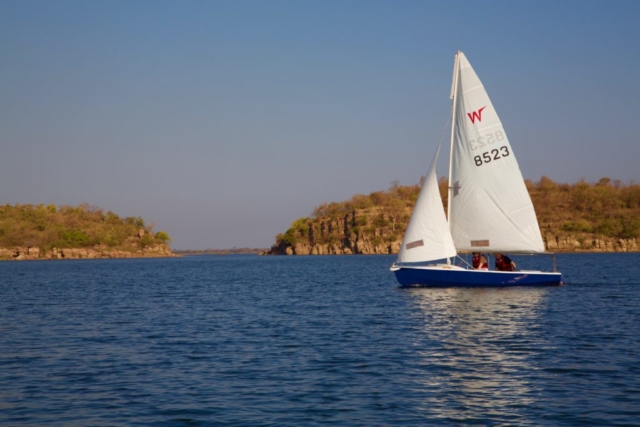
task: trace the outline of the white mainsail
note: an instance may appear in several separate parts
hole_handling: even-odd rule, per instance
[[[437,260],[455,256],[456,252],[447,221],[439,191],[436,174],[436,163],[440,148],[439,145],[422,187],[404,236],[398,258],[398,262],[416,262]]]
[[[544,252],[544,246],[534,209],[517,162],[500,120],[480,80],[462,52],[457,53],[452,91],[455,112],[453,117],[449,185],[449,221],[455,247],[458,251],[526,252]]]

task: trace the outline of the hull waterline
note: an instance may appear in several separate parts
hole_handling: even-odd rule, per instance
[[[528,286],[556,286],[562,284],[562,278],[561,273],[555,272],[527,271],[517,271],[513,272],[469,270],[449,266],[417,267],[402,267],[394,266],[392,270],[401,286],[449,287],[505,287]]]

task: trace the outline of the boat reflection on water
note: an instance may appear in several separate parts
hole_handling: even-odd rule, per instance
[[[545,345],[544,334],[539,321],[545,302],[548,288],[464,289],[459,288],[437,289],[416,288],[408,290],[416,304],[414,314],[423,318],[425,333],[419,342],[413,343],[419,356],[416,368],[416,391],[420,390],[426,395],[420,406],[430,417],[455,422],[481,422],[489,417],[493,420],[502,419],[506,422],[525,422],[523,410],[533,404],[540,392],[535,380],[535,357]]]

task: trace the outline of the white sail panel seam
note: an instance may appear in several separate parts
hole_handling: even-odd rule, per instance
[[[467,89],[462,91],[462,94],[466,94],[472,91],[479,89],[484,89],[484,86],[481,84]]]

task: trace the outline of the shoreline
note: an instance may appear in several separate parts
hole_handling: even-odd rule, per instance
[[[166,244],[157,244],[159,245],[149,246],[142,249],[132,250],[129,248],[121,248],[117,249],[113,248],[98,247],[90,248],[52,248],[51,250],[41,251],[39,247],[24,247],[0,248],[0,260],[11,261],[50,260],[91,259],[115,259],[138,258],[166,258],[179,257],[182,255],[174,254]]]

